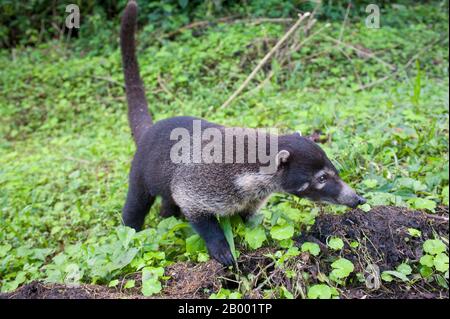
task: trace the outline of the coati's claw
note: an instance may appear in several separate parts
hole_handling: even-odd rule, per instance
[[[198,234],[204,239],[207,246],[210,257],[214,259],[225,266],[231,266],[235,264],[234,258],[231,252],[230,248],[222,230],[219,225],[218,221],[216,217],[210,214],[206,214],[201,217],[191,221],[191,224]]]
[[[225,266],[233,266],[235,263],[235,261],[227,242],[216,242],[213,244],[209,244],[208,246],[208,250],[211,257],[220,263]]]

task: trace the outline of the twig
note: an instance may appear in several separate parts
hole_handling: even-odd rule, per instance
[[[115,85],[119,86],[123,88],[125,88],[124,84],[112,79],[113,78],[108,77],[98,76],[93,76],[94,80],[95,79],[106,81]]]
[[[268,18],[246,19],[236,19],[235,20],[236,16],[228,16],[214,20],[196,21],[182,27],[176,30],[166,34],[162,35],[162,38],[172,38],[177,35],[187,30],[190,30],[207,26],[214,24],[221,23],[228,23],[232,24],[243,23],[249,23],[255,25],[266,23],[290,23],[295,20],[291,18]]]
[[[181,103],[181,102],[176,96],[176,95],[171,92],[165,84],[165,83],[160,74],[158,74],[157,79],[159,85],[163,91],[164,92],[172,98],[177,101]]]
[[[351,6],[352,6],[352,3],[350,2],[349,1],[345,15],[340,32],[338,40],[341,41],[343,36],[344,32],[347,22]]]
[[[348,48],[367,56],[376,60],[382,64],[388,67],[392,70],[396,70],[396,67],[393,65],[386,62],[374,54],[372,53],[365,52],[351,45],[339,40],[329,36],[324,36],[328,39],[333,42],[337,44]]]
[[[232,21],[230,22],[233,23],[249,23],[255,25],[261,24],[264,23],[291,23],[295,20],[291,18],[259,18],[257,19],[240,19]]]
[[[212,23],[217,23],[230,21],[237,16],[227,16],[229,17],[220,18],[214,21],[198,21],[191,23],[176,30],[167,34],[163,35],[162,38],[171,38],[180,33],[187,30],[194,29],[200,27],[206,26]]]
[[[311,40],[320,33],[327,28],[330,27],[330,24],[327,24],[321,28],[317,31],[312,34],[297,45],[295,47],[291,48],[291,51],[294,52],[299,51],[305,44]],[[253,93],[258,91],[268,83],[273,76],[274,75],[274,71],[270,71],[268,75],[265,80],[262,81],[257,87],[250,91]],[[310,24],[310,28],[311,27],[313,26],[315,22]]]
[[[83,164],[92,164],[92,162],[88,160],[77,158],[70,156],[66,156],[63,158],[71,161],[75,161]]]
[[[424,47],[420,50],[413,56],[412,56],[404,66],[400,68],[388,75],[375,81],[358,88],[354,91],[361,91],[375,86],[386,81],[387,80],[392,77],[395,76],[401,72],[406,70],[423,52],[427,51],[437,43],[441,41],[441,37],[440,39],[434,41],[427,46]]]
[[[427,218],[439,220],[446,222],[449,222],[449,217],[441,216],[437,215],[433,215],[423,212],[422,212],[424,216],[428,217]]]
[[[349,62],[353,65],[353,61],[352,59],[341,47],[337,46],[336,48],[347,58]],[[356,77],[359,84],[361,86],[363,85],[360,77],[358,73],[354,67],[354,71],[355,77]]]
[[[297,29],[301,24],[305,18],[306,18],[311,14],[307,11],[304,15],[299,15],[299,19],[297,21],[286,33],[270,51],[266,55],[259,63],[257,66],[247,78],[241,85],[228,99],[220,108],[226,108],[246,87],[250,82],[256,75],[259,70],[266,64],[273,55],[281,46]]]

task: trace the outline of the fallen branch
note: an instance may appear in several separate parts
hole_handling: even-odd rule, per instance
[[[176,95],[170,91],[170,90],[165,83],[165,82],[161,76],[162,75],[158,74],[157,79],[157,81],[160,87],[164,93],[165,93],[171,98],[179,102],[180,103],[182,103],[182,101],[178,99]]]
[[[434,41],[420,50],[413,56],[410,58],[404,66],[398,69],[390,74],[386,75],[386,76],[375,81],[360,87],[355,90],[356,92],[364,90],[375,86],[386,81],[386,80],[397,75],[401,72],[406,71],[413,62],[422,55],[422,53],[427,51],[430,49],[439,42],[443,40],[441,38]]]
[[[185,31],[201,27],[207,26],[213,23],[216,23],[227,22],[237,17],[235,16],[227,16],[229,17],[220,18],[216,20],[212,21],[204,20],[206,21],[198,21],[191,23],[176,30],[167,34],[163,35],[162,38],[172,38],[176,35]]]
[[[377,61],[386,66],[390,69],[392,70],[396,70],[395,66],[385,61],[374,54],[372,53],[365,52],[351,45],[339,40],[329,36],[326,36],[327,40],[328,39],[336,44],[343,46],[361,54],[369,57],[376,60]]]
[[[343,37],[345,28],[346,28],[348,18],[351,6],[352,6],[352,3],[350,2],[349,1],[345,15],[340,32],[339,36],[338,41],[341,41]]]
[[[299,51],[306,43],[310,41],[316,36],[322,32],[327,28],[331,26],[330,24],[327,24],[309,36],[298,44],[292,47],[290,51],[293,52]],[[250,91],[253,93],[258,91],[268,83],[273,76],[274,75],[274,71],[270,71],[268,75],[265,80],[260,83],[257,87]],[[314,19],[306,28],[307,32],[314,25],[316,20]],[[284,62],[283,60],[281,64],[285,63]]]
[[[255,25],[266,23],[290,23],[295,20],[291,18],[267,18],[245,19],[236,19],[236,16],[229,16],[213,20],[195,21],[176,30],[169,33],[163,35],[162,38],[168,38],[170,39],[179,34],[185,31],[208,26],[211,25],[221,23],[237,24],[238,23],[249,23]]]
[[[108,77],[98,76],[93,76],[94,79],[105,81],[110,83],[121,87],[125,89],[125,85],[124,84],[112,79],[113,78]]]
[[[304,13],[306,14],[300,15],[297,21],[286,33],[277,43],[266,55],[259,63],[253,71],[241,85],[227,100],[220,108],[225,108],[230,105],[233,100],[245,89],[250,82],[256,75],[261,68],[268,62],[273,55],[284,43],[298,28],[301,24],[310,14],[309,12]]]

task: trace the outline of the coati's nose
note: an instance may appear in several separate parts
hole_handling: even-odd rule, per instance
[[[367,201],[364,197],[357,195],[358,199],[357,197],[357,206],[365,204]]]

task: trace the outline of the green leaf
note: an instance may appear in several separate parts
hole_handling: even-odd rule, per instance
[[[381,275],[381,279],[387,282],[392,282],[394,278],[388,273],[384,272]]]
[[[206,250],[206,246],[204,241],[198,234],[194,234],[186,239],[186,252],[193,255],[199,252],[205,252]]]
[[[115,287],[119,284],[119,280],[117,279],[110,281],[108,285],[108,287]]]
[[[329,276],[331,276],[336,279],[343,279],[349,276],[350,273],[354,271],[354,266],[352,262],[347,259],[343,258],[339,258],[339,259],[332,263],[331,266],[333,269]]]
[[[318,244],[310,242],[306,242],[302,244],[301,249],[302,252],[309,252],[311,255],[318,256],[321,250],[320,251],[320,247]]]
[[[403,263],[398,266],[397,266],[396,270],[401,273],[407,276],[408,274],[409,276],[412,272],[412,269],[408,264],[404,263]]]
[[[330,287],[328,285],[322,284],[318,284],[310,287],[308,291],[307,296],[309,299],[331,299],[332,295],[332,291]]]
[[[369,212],[370,211],[372,207],[371,208],[370,204],[366,203],[358,207],[363,211],[366,212]]]
[[[409,280],[406,275],[398,271],[383,271],[381,275],[381,278],[385,281],[389,282],[393,280],[392,276],[397,278],[400,279],[405,282],[408,282]]]
[[[124,286],[124,289],[130,289],[135,287],[135,280],[128,280]]]
[[[436,255],[434,259],[434,265],[437,271],[444,272],[444,273],[449,270],[449,258],[447,254],[443,253],[440,253]]]
[[[421,274],[423,278],[427,278],[431,276],[433,273],[433,271],[431,267],[426,266],[422,266],[420,269],[420,274]]]
[[[359,242],[357,241],[353,241],[350,243],[350,247],[355,248],[359,247]]]
[[[133,228],[125,227],[126,226],[122,226],[117,228],[116,232],[120,242],[121,242],[123,247],[127,249],[136,232]]]
[[[331,237],[330,239],[329,237],[327,244],[331,249],[336,250],[340,250],[344,247],[344,243],[341,238],[337,237]]]
[[[434,240],[429,239],[424,242],[423,247],[424,251],[432,255],[436,255],[440,253],[442,253],[446,251],[446,246],[441,240],[437,239],[432,239]]]
[[[281,287],[281,295],[286,299],[294,299],[294,296],[293,295],[286,287],[282,286]]]
[[[414,228],[408,228],[408,233],[409,233],[411,237],[421,237],[422,234],[421,231]]]
[[[366,179],[368,180],[364,180],[363,183],[367,188],[373,188],[377,186],[378,185],[378,181],[375,179]]]
[[[258,226],[252,229],[246,228],[245,233],[245,240],[249,246],[253,249],[256,249],[261,247],[263,243],[267,238],[266,237],[265,229],[261,226]]]
[[[449,289],[447,281],[442,275],[438,274],[435,275],[436,281],[441,287],[442,287],[448,290]]]
[[[273,226],[270,232],[272,238],[278,240],[291,239],[294,234],[294,228],[293,226],[286,223],[287,224]]]
[[[209,260],[210,259],[208,254],[206,253],[200,252],[199,254],[198,252],[197,261],[200,262],[205,262]]]
[[[426,254],[420,258],[420,264],[431,268],[432,267],[434,266],[434,257],[430,255]]]
[[[154,294],[158,293],[162,290],[162,286],[159,280],[159,277],[163,276],[164,272],[164,268],[160,267],[145,267],[142,271],[142,285],[141,292],[142,292],[144,296],[150,296]]]
[[[226,239],[230,247],[231,252],[235,260],[237,260],[237,253],[235,247],[234,241],[232,228],[231,224],[230,217],[220,217],[219,220],[221,226],[224,233]]]
[[[65,274],[64,282],[68,284],[78,284],[81,280],[83,276],[84,272],[82,269],[80,269],[79,265],[74,263],[69,263],[65,268],[66,276]]]
[[[449,206],[449,187],[448,185],[446,186],[442,189],[441,197],[442,195],[442,204],[448,206]]]
[[[111,265],[111,270],[121,269],[131,263],[131,262],[137,254],[139,250],[136,248],[131,248],[127,250],[122,252],[112,260]]]
[[[189,0],[178,0],[179,4],[183,9],[186,8],[189,2]]]
[[[10,244],[6,244],[4,245],[0,245],[0,257],[5,257],[7,253],[11,250],[12,246]]]
[[[436,204],[437,203],[432,200],[421,198],[414,198],[408,201],[413,207],[413,208],[421,210],[421,209],[425,209],[431,211],[431,212],[435,212]]]

